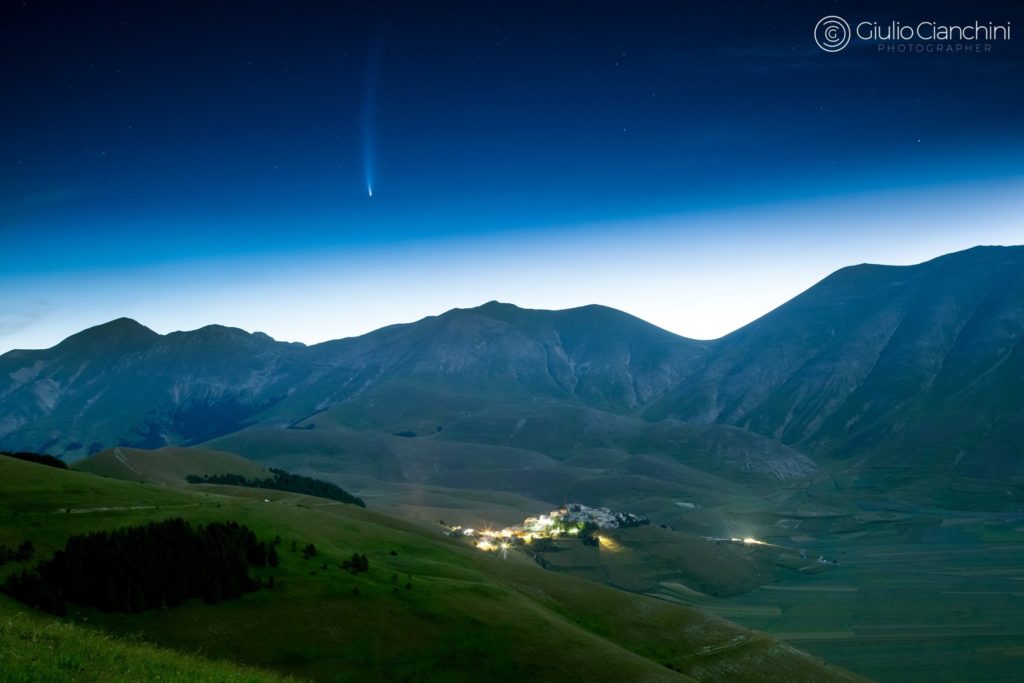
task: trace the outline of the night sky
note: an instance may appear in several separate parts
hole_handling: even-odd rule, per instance
[[[761,3],[601,2],[304,3],[150,2],[1,2],[0,9],[0,246],[0,348],[48,346],[80,328],[126,314],[162,332],[220,322],[311,343],[494,299],[545,309],[598,302],[613,305],[687,336],[717,337],[763,313],[840,266],[864,260],[907,264],[977,243],[1024,243],[1024,12],[1017,3]],[[867,42],[830,55],[814,45],[812,28],[826,14],[881,21],[1010,22],[1022,34],[981,54],[886,54]]]

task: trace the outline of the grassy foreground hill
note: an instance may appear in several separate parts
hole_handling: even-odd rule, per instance
[[[270,672],[221,661],[214,661],[132,640],[116,638],[98,631],[31,613],[4,598],[0,603],[3,613],[0,617],[0,661],[4,662],[0,680],[50,682],[57,683],[70,680],[116,682],[131,682],[143,680],[158,680],[173,683],[272,683],[293,680]]]
[[[10,545],[32,539],[39,557],[47,557],[74,533],[125,526],[179,516],[196,523],[233,519],[252,528],[261,538],[282,537],[280,567],[258,571],[276,576],[275,586],[214,607],[194,600],[180,607],[134,614],[107,614],[87,608],[73,608],[68,620],[89,634],[72,639],[87,645],[96,628],[117,635],[138,635],[154,645],[316,680],[715,680],[851,680],[855,679],[772,638],[686,608],[543,570],[519,553],[504,561],[380,513],[295,494],[221,486],[203,486],[185,490],[105,478],[6,459],[0,462],[0,542]],[[50,657],[46,638],[23,638],[16,634],[49,629],[44,620],[21,624],[23,609],[2,597],[5,640],[15,637],[17,654],[4,669],[20,680],[33,677],[24,656]],[[354,576],[339,565],[355,552],[367,554],[371,570]],[[313,542],[319,551],[311,560],[289,551],[293,540],[299,548]],[[84,668],[71,678],[101,678],[82,660]],[[2,575],[25,568],[26,563],[11,563],[0,569]],[[181,659],[181,671],[197,665],[194,659]]]

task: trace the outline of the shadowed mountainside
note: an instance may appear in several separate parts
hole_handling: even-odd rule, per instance
[[[495,302],[309,347],[218,326],[161,336],[126,318],[84,331],[45,351],[11,351],[0,358],[0,447],[54,452],[72,460],[113,445],[148,447],[205,442],[250,427],[291,432],[327,428],[492,447],[513,447],[562,461],[586,448],[606,447],[677,458],[712,453],[740,471],[760,471],[771,476],[803,476],[815,469],[800,453],[818,460],[870,456],[855,467],[898,457],[900,464],[973,476],[1020,474],[1024,363],[1024,247],[980,247],[909,267],[863,265],[842,269],[766,316],[717,341],[703,342],[681,338],[619,311],[595,305],[563,311],[534,311]],[[691,447],[672,454],[680,430]],[[730,426],[756,434],[740,444]]]
[[[1018,456],[1024,437],[1024,248],[978,248],[907,267],[864,265],[843,269],[763,318],[718,341],[705,364],[645,412],[648,420],[671,416],[688,422],[730,424],[774,438],[815,456],[876,456],[887,464],[910,465],[975,476],[1023,473]]]
[[[686,340],[613,309],[592,306],[566,311],[530,311],[492,302],[476,309],[458,309],[410,324],[387,327],[361,337],[324,343],[313,347],[277,342],[262,334],[215,326],[161,336],[131,320],[121,319],[82,332],[45,351],[11,351],[0,358],[0,376],[8,379],[0,388],[0,443],[30,444],[74,459],[116,444],[144,447],[197,443],[272,416],[291,423],[336,404],[361,405],[380,424],[390,412],[408,411],[408,404],[421,399],[430,422],[445,418],[445,409],[457,413],[497,400],[528,401],[544,398],[591,406],[619,413],[628,412],[662,394],[698,365],[708,345]],[[393,393],[408,397],[399,404],[388,399]]]

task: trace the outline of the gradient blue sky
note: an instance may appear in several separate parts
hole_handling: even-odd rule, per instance
[[[427,8],[420,3],[108,3],[36,2],[0,7],[0,76],[7,105],[0,112],[0,349],[45,347],[82,328],[126,315],[162,332],[219,322],[307,343],[366,332],[376,327],[496,299],[544,309],[603,302],[682,334],[700,338],[718,337],[770,310],[838,267],[860,262],[911,263],[973,245],[1024,243],[1024,62],[1020,38],[973,55],[892,55],[865,44],[831,55],[815,47],[810,32],[823,13],[878,20],[1015,21],[1021,12],[1007,4],[811,2],[787,6],[672,3],[497,3],[476,1]],[[366,197],[367,162],[374,168],[374,198]]]

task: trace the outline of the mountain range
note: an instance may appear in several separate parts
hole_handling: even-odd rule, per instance
[[[756,321],[718,340],[700,341],[678,336],[620,311],[596,305],[561,311],[528,310],[496,302],[380,329],[365,335],[308,346],[217,325],[164,335],[124,318],[82,331],[46,350],[15,350],[0,356],[0,449],[47,451],[72,461],[113,446],[151,447],[208,443],[252,457],[261,447],[341,458],[366,448],[362,473],[396,481],[440,481],[457,470],[527,468],[612,456],[625,469],[693,468],[709,476],[785,479],[813,476],[824,469],[848,472],[853,480],[879,468],[907,468],[937,476],[992,478],[1024,475],[1024,247],[979,247],[912,266],[859,265],[842,269]],[[444,465],[439,454],[464,460]]]

